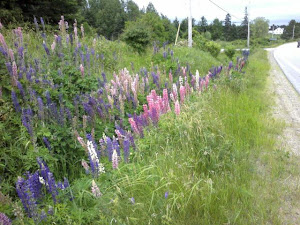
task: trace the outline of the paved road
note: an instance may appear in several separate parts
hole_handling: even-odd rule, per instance
[[[277,62],[285,74],[288,79],[294,87],[299,94],[300,94],[300,48],[297,48],[297,42],[292,42],[294,43],[290,43],[282,45],[274,49],[274,56]]]

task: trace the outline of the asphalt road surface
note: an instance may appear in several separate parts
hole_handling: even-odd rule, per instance
[[[290,43],[282,45],[274,49],[274,56],[277,62],[285,74],[288,79],[294,87],[299,94],[300,94],[300,48],[297,48],[297,42],[292,42],[294,43]]]

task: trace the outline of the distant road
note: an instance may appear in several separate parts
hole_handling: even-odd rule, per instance
[[[294,43],[290,43],[282,45],[276,48],[275,48],[273,53],[276,60],[288,79],[294,87],[299,94],[300,94],[300,48],[297,48],[297,42],[292,42]]]

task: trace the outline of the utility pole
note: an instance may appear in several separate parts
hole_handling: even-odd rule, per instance
[[[250,23],[249,12],[250,0],[249,3],[248,8],[246,8],[247,12],[248,22],[248,30],[247,43],[247,47],[249,50],[250,46]]]
[[[295,23],[293,27],[293,32],[292,39],[294,39],[294,35],[295,27]]]
[[[189,11],[188,26],[188,47],[192,47],[192,19],[191,4],[191,0],[189,0]]]

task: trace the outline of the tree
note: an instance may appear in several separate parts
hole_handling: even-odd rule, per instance
[[[173,25],[177,31],[179,24],[179,22],[176,16],[174,22],[173,20]]]
[[[295,39],[300,38],[300,23],[297,23],[294,19],[289,22],[289,23],[285,28],[283,34],[280,36],[284,39],[287,40],[292,38],[293,34],[293,28],[294,30],[294,37]],[[295,30],[294,28],[295,25]]]
[[[229,13],[228,13],[225,18],[224,27],[224,36],[226,41],[230,40],[231,36],[231,17]]]
[[[206,32],[207,30],[208,25],[207,20],[204,16],[202,16],[200,21],[199,22],[197,26],[198,27],[198,31],[201,33]]]
[[[158,14],[152,2],[149,2],[149,3],[146,9],[146,13],[153,13]]]
[[[223,29],[222,23],[219,19],[215,18],[217,19],[214,19],[211,25],[211,32],[212,38],[213,40],[222,39],[223,37],[223,31],[222,33]]]
[[[243,39],[247,39],[248,35],[248,14],[247,7],[245,7],[245,15],[243,20],[240,26],[239,31],[239,38]]]
[[[129,21],[126,23],[126,27],[124,32],[122,36],[123,36],[123,40],[129,45],[134,48],[137,52],[141,54],[141,53],[145,52],[146,48],[150,43],[151,38],[151,34],[150,27],[145,24],[141,23],[137,21]]]
[[[126,2],[125,7],[126,17],[127,15],[126,19],[130,21],[133,21],[137,19],[140,15],[139,7],[138,6],[134,1],[130,0]]]
[[[263,17],[257,17],[253,22],[251,25],[252,35],[255,38],[263,38],[267,36],[268,35],[269,27],[269,21],[267,20]]]
[[[90,17],[86,18],[90,24],[94,26],[99,34],[103,35],[107,38],[112,39],[116,39],[122,32],[124,28],[126,15],[123,6],[119,0],[89,0],[89,4],[90,6],[88,10]]]
[[[8,17],[9,19],[13,18],[17,20],[32,21],[34,16],[37,18],[43,17],[45,21],[49,21],[48,22],[56,25],[60,18],[63,14],[66,20],[70,20],[75,19],[76,15],[84,4],[84,0],[45,0],[41,1],[31,0],[1,0],[0,6],[0,17],[1,21],[6,22],[11,22],[6,18]]]
[[[175,28],[171,22],[167,17],[168,16],[161,15],[162,22],[165,29],[166,35],[167,33],[166,39],[167,37],[167,41],[174,42],[176,37],[177,29],[178,28]]]

